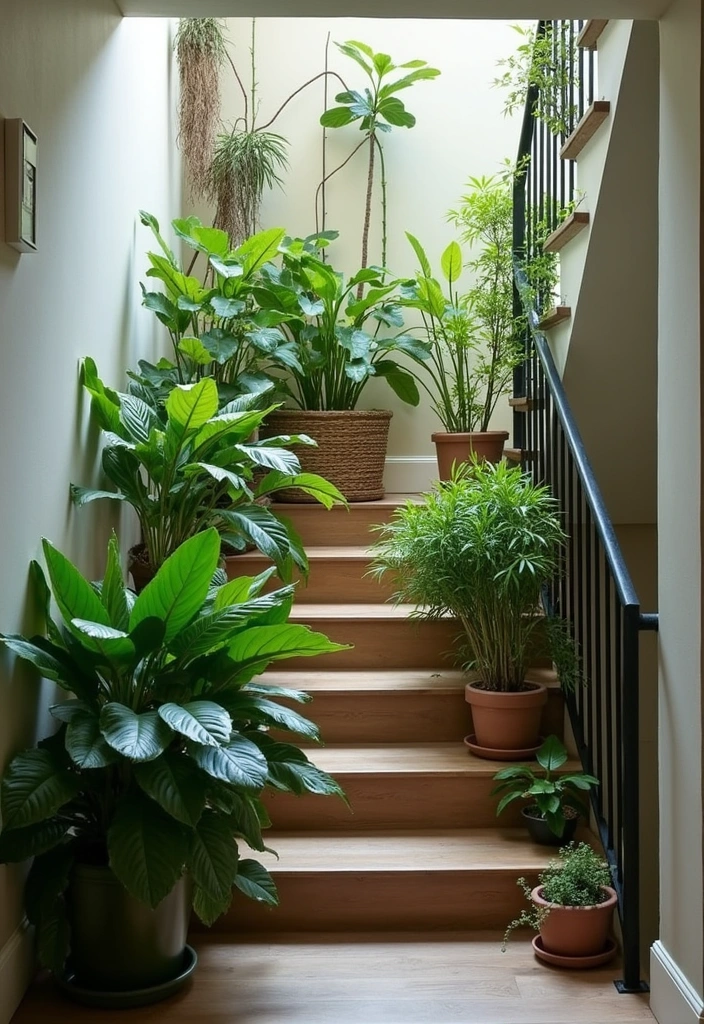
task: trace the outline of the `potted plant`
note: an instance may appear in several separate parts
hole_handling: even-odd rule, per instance
[[[84,360],[84,384],[107,440],[102,453],[102,468],[116,491],[97,490],[71,485],[72,500],[79,506],[94,500],[108,499],[128,502],[136,512],[142,532],[142,543],[130,551],[130,570],[139,590],[184,540],[213,525],[228,548],[238,552],[251,542],[273,561],[282,577],[289,578],[292,563],[305,573],[308,561],[298,538],[286,522],[256,500],[294,484],[327,507],[345,500],[335,487],[318,476],[300,471],[299,459],[289,446],[315,443],[306,436],[268,438],[265,442],[251,437],[271,409],[254,410],[258,395],[242,395],[218,410],[218,390],[213,377],[204,377],[194,384],[174,386],[165,403],[163,420],[154,408],[135,395],[118,393],[104,386],[91,359]]]
[[[396,600],[417,606],[420,616],[435,618],[453,615],[462,631],[456,656],[467,670],[475,672],[479,678],[466,686],[466,698],[472,707],[474,734],[469,740],[473,752],[485,757],[519,761],[537,750],[541,712],[547,696],[544,686],[526,681],[526,661],[546,639],[539,610],[542,586],[555,575],[564,538],[557,504],[545,487],[536,486],[518,467],[476,461],[458,469],[450,481],[438,483],[421,503],[406,503],[396,511],[390,523],[380,527],[381,538],[375,547],[374,568],[379,575],[391,570],[397,585]],[[574,682],[563,674],[563,686]]]
[[[580,794],[599,784],[599,779],[585,773],[554,774],[567,762],[567,751],[557,736],[552,735],[547,737],[535,756],[543,772],[537,772],[529,765],[512,766],[499,770],[493,778],[497,783],[491,795],[501,795],[497,808],[497,817],[515,800],[527,801],[527,805],[520,810],[531,837],[535,842],[545,845],[558,845],[573,841],[580,814],[587,818],[590,810]]]
[[[99,585],[88,582],[65,556],[44,540],[45,559],[61,626],[50,617],[50,590],[37,563],[33,567],[46,609],[46,637],[2,636],[2,644],[66,691],[68,699],[51,707],[59,731],[13,759],[2,777],[0,863],[34,858],[24,895],[27,915],[36,928],[40,961],[57,973],[75,996],[103,1005],[133,1005],[169,994],[194,967],[195,954],[184,946],[190,910],[208,925],[228,909],[234,886],[253,898],[275,906],[277,892],[267,871],[256,860],[239,858],[238,841],[243,838],[252,850],[265,849],[260,829],[269,823],[259,798],[265,786],[296,792],[341,793],[333,779],[312,765],[297,744],[272,740],[269,725],[316,740],[317,727],[277,699],[305,700],[307,695],[257,684],[255,678],[274,659],[340,650],[340,646],[303,626],[287,623],[292,587],[261,595],[268,574],[227,582],[218,567],[221,537],[212,528],[187,540],[170,556],[138,598],[124,586],[117,542],[109,542],[105,577]]]
[[[513,371],[525,355],[521,332],[522,320],[514,315],[513,305],[512,198],[509,180],[503,177],[470,179],[472,190],[464,199],[460,211],[449,215],[463,230],[463,240],[479,248],[475,256],[466,263],[459,243],[453,240],[442,254],[440,265],[446,288],[433,275],[430,261],[418,238],[406,233],[420,264],[415,280],[404,285],[402,305],[419,310],[423,321],[422,332],[431,352],[418,379],[427,392],[444,430],[431,435],[436,447],[440,479],[450,479],[453,465],[465,462],[473,455],[495,462],[501,458],[508,431],[489,429],[499,399],[512,389]],[[473,276],[472,286],[462,293],[457,286],[465,265]]]
[[[384,377],[398,396],[413,406],[419,403],[419,392],[412,374],[397,362],[397,353],[415,352],[420,359],[426,348],[417,340],[407,336],[383,337],[383,326],[402,326],[402,317],[394,295],[398,282],[387,280],[386,270],[368,267],[347,280],[300,239],[282,247],[282,267],[270,263],[262,269],[262,283],[252,291],[259,306],[280,318],[279,331],[291,341],[296,357],[287,369],[284,382],[294,409],[282,409],[267,418],[267,432],[311,435],[319,447],[301,451],[302,468],[322,475],[336,485],[349,501],[370,501],[384,496],[383,477],[391,411],[358,409],[357,404],[370,377]],[[310,496],[298,489],[281,492],[281,500],[310,501]],[[370,287],[362,299],[354,296],[358,285]]]
[[[504,937],[503,950],[514,929],[524,926],[533,928],[538,934],[533,940],[533,948],[538,957],[554,965],[575,968],[586,968],[607,962],[614,954],[617,946],[609,936],[617,895],[612,887],[608,864],[586,843],[568,845],[559,851],[559,860],[552,862],[539,876],[539,885],[531,890],[523,878],[518,880],[530,905],[508,927]]]

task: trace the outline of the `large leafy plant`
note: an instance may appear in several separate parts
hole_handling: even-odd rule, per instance
[[[547,737],[535,756],[543,772],[537,772],[529,765],[513,765],[500,770],[493,776],[497,784],[492,791],[492,795],[501,795],[496,812],[499,816],[508,805],[517,800],[523,800],[537,812],[537,816],[545,820],[552,832],[560,838],[563,834],[566,822],[565,808],[571,808],[579,814],[588,817],[588,806],[581,794],[600,784],[594,776],[581,772],[554,774],[567,762],[567,750],[556,736],[552,735]]]
[[[44,540],[44,555],[62,625],[50,618],[48,585],[38,564],[33,568],[46,608],[47,637],[3,636],[4,647],[30,663],[67,693],[66,700],[51,707],[59,731],[13,759],[4,774],[1,791],[0,863],[34,858],[25,893],[27,915],[37,928],[40,961],[53,969],[61,968],[70,944],[65,895],[74,861],[108,864],[124,887],[139,900],[155,908],[186,871],[192,877],[193,909],[207,925],[229,908],[233,884],[247,895],[272,905],[278,902],[274,883],[260,862],[238,856],[239,839],[258,852],[265,849],[261,831],[269,822],[260,797],[265,787],[298,793],[341,794],[335,780],[314,766],[296,744],[272,739],[269,725],[316,741],[317,729],[310,721],[279,703],[279,698],[305,702],[306,694],[269,687],[253,680],[273,660],[314,655],[341,649],[322,635],[288,621],[291,587],[261,595],[268,574],[226,582],[217,569],[220,547],[218,532],[211,529],[185,542],[138,597],[124,586],[116,540],[109,542],[105,578],[91,585],[65,556]]]
[[[341,53],[353,60],[364,71],[369,84],[361,90],[346,89],[335,96],[336,106],[325,111],[319,120],[324,127],[336,129],[356,123],[364,136],[351,155],[366,146],[368,150],[368,167],[364,219],[362,233],[361,268],[368,266],[368,252],[376,157],[378,153],[381,170],[382,236],[381,264],[386,266],[387,244],[387,182],[383,147],[380,136],[391,131],[393,127],[412,128],[416,122],[415,116],[407,110],[398,94],[419,81],[433,79],[440,74],[439,69],[428,67],[426,61],[415,59],[396,66],[388,54],[374,52],[370,46],[362,42],[352,40],[336,44]],[[360,299],[365,283],[361,280],[358,284],[358,297]],[[324,179],[331,177],[343,164]]]
[[[564,536],[557,504],[546,487],[536,486],[518,466],[474,462],[457,470],[452,480],[437,484],[421,503],[406,503],[396,511],[390,523],[379,528],[381,536],[373,551],[376,575],[392,572],[397,587],[396,600],[417,606],[425,618],[455,617],[463,630],[458,654],[466,668],[477,671],[486,690],[515,691],[523,688],[528,652],[539,646],[543,620],[539,615],[541,589],[557,572]],[[574,681],[561,673],[563,687]]]
[[[420,359],[428,352],[422,343],[407,334],[386,336],[382,328],[402,328],[403,320],[395,293],[399,282],[387,279],[385,270],[368,267],[347,279],[321,258],[309,240],[295,239],[282,246],[282,265],[267,264],[263,269],[261,282],[252,292],[262,310],[280,318],[279,334],[288,339],[296,355],[284,379],[290,396],[299,408],[315,410],[354,410],[369,379],[375,376],[384,377],[398,396],[411,405],[419,404],[419,392],[412,374],[397,361],[398,354],[412,352]],[[355,290],[362,283],[370,288],[362,298],[355,298]]]
[[[104,473],[117,490],[98,490],[72,485],[71,492],[76,506],[103,499],[125,501],[134,508],[140,524],[147,563],[156,570],[187,538],[215,526],[223,542],[237,552],[252,543],[273,561],[284,576],[294,563],[305,572],[307,565],[304,551],[292,527],[258,500],[284,487],[296,485],[328,507],[345,499],[334,486],[315,474],[301,473],[299,460],[288,445],[315,443],[305,435],[273,437],[261,442],[251,437],[274,406],[263,410],[252,409],[257,395],[242,395],[218,411],[218,391],[214,379],[206,376],[194,384],[174,387],[165,403],[164,423],[155,409],[137,396],[115,392],[103,384],[91,359],[84,362],[84,383],[98,421],[106,436],[101,460]]]

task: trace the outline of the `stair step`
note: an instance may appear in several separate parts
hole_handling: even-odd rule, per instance
[[[572,314],[571,306],[559,305],[550,310],[538,323],[538,328],[542,331],[548,330],[571,318]]]
[[[314,763],[334,776],[346,793],[350,807],[340,800],[276,793],[267,796],[266,803],[277,830],[364,830],[426,828],[491,828],[497,824],[496,812],[497,798],[491,795],[494,774],[506,766],[506,762],[483,760],[471,755],[461,742],[450,743],[388,744],[361,744],[332,746],[308,751]],[[516,802],[506,809],[500,820],[504,827],[521,827],[520,805]],[[561,771],[581,771],[581,765],[575,761],[566,764]]]
[[[273,912],[236,892],[230,909],[214,927],[221,931],[247,932],[278,931],[324,931],[342,929],[352,931],[424,929],[430,930],[504,927],[524,906],[524,897],[515,880],[522,875],[532,885],[555,851],[531,843],[522,829],[486,829],[409,831],[267,834],[267,842],[279,855],[253,853],[271,872],[279,889],[280,906]]]
[[[504,455],[507,460],[517,463],[522,463],[532,461],[534,457],[534,453],[526,449],[518,448],[504,448]]]
[[[408,493],[390,493],[378,501],[350,503],[348,507],[336,506],[328,510],[318,503],[274,503],[273,510],[291,521],[307,550],[310,545],[318,545],[323,541],[330,545],[367,546],[375,537],[372,527],[389,521],[396,508],[408,501],[420,501],[420,495]]]
[[[560,152],[560,158],[567,160],[575,160],[580,153],[609,115],[611,106],[609,101],[597,100],[592,103],[582,117],[572,133],[565,142]]]
[[[509,397],[509,406],[515,411],[529,413],[535,406],[534,400],[530,399],[527,396]]]
[[[309,575],[307,581],[300,580],[296,589],[296,603],[333,603],[339,599],[347,603],[384,602],[393,596],[394,588],[392,577],[387,573],[381,580],[368,574],[372,557],[369,547],[350,545],[310,547],[306,551],[309,561]],[[256,575],[273,563],[260,552],[252,551],[229,557],[225,562],[229,579],[237,575]],[[281,585],[277,578],[273,578],[265,589],[270,591]]]
[[[608,24],[608,19],[603,20],[597,19],[588,19],[577,38],[577,45],[582,48],[589,49],[595,49],[599,38]]]
[[[433,668],[445,660],[445,655],[453,651],[460,628],[456,620],[451,618],[430,622],[409,618],[415,609],[412,605],[360,604],[301,604],[294,606],[289,620],[302,623],[322,632],[337,642],[355,645],[352,649],[324,655],[325,669],[368,669]],[[309,659],[295,659],[278,663],[282,669],[306,670],[310,665]]]
[[[563,222],[559,227],[548,236],[543,246],[543,252],[559,252],[570,241],[588,226],[590,218],[589,213],[581,211],[573,211]]]

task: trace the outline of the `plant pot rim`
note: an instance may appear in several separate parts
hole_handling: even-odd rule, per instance
[[[447,443],[461,441],[469,441],[476,438],[500,438],[505,441],[509,438],[509,431],[483,431],[461,432],[454,432],[440,431],[431,434],[431,440],[436,443]]]
[[[292,417],[312,419],[323,418],[358,418],[391,419],[393,415],[392,410],[372,409],[334,410],[313,410],[280,408],[269,414],[267,420],[272,421],[282,417]]]
[[[529,814],[531,810],[538,810],[537,804],[530,804],[521,808],[521,815],[526,818],[546,823],[547,819],[539,814]],[[579,818],[579,812],[574,808],[569,805],[562,805],[562,811],[566,821],[571,821]],[[568,810],[573,813],[567,814]]]
[[[608,898],[601,903],[584,906],[571,906],[548,902],[541,896],[543,885],[538,885],[531,892],[531,899],[537,906],[550,909],[551,910],[579,912],[590,911],[601,911],[612,908],[616,905],[618,897],[616,892],[611,886],[601,886],[602,891],[608,893]]]
[[[494,707],[499,706],[506,708],[533,706],[544,704],[547,700],[547,687],[541,684],[525,681],[527,689],[519,691],[500,691],[483,689],[478,682],[470,682],[465,685],[465,700],[471,704]]]

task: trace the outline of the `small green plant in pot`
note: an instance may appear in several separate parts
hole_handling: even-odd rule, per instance
[[[397,600],[417,606],[425,618],[454,617],[461,631],[456,658],[479,678],[466,686],[466,698],[472,707],[474,735],[471,750],[484,757],[520,760],[537,749],[541,711],[547,696],[545,687],[526,681],[527,662],[547,641],[539,611],[541,588],[555,575],[564,535],[556,502],[545,487],[536,486],[518,467],[476,461],[458,469],[450,481],[438,483],[420,504],[408,503],[398,509],[390,523],[380,528],[381,538],[374,548],[376,573],[393,572],[397,586]],[[563,675],[563,686],[572,682]]]
[[[32,749],[16,754],[4,773],[1,790],[0,863],[19,862],[34,856],[25,891],[26,914],[36,928],[40,962],[62,976],[67,955],[77,985],[104,992],[135,991],[170,982],[182,969],[190,908],[208,925],[229,909],[234,887],[272,906],[277,903],[276,886],[261,863],[238,853],[238,842],[243,839],[251,850],[265,851],[262,830],[269,822],[260,798],[266,786],[283,791],[342,795],[333,779],[314,766],[296,743],[272,739],[269,726],[316,741],[316,726],[278,700],[306,701],[307,695],[257,683],[256,678],[273,659],[321,654],[341,649],[321,634],[288,622],[292,587],[261,594],[269,573],[227,582],[218,565],[221,538],[212,528],[187,540],[163,565],[139,597],[124,586],[117,542],[110,541],[104,580],[91,585],[65,556],[44,540],[45,561],[62,624],[51,618],[49,586],[36,562],[33,570],[46,610],[46,636],[3,635],[2,644],[64,690],[68,699],[50,708],[59,730]]]
[[[550,963],[575,968],[595,966],[595,961],[605,962],[615,954],[615,943],[608,938],[617,897],[613,888],[607,862],[587,843],[571,843],[559,850],[559,860],[553,861],[539,874],[539,885],[532,889],[522,877],[517,882],[524,892],[530,907],[510,923],[504,935],[503,951],[514,929],[527,926],[540,934],[532,941],[536,955]]]
[[[498,817],[509,805],[518,800],[527,802],[521,813],[532,839],[544,845],[557,845],[570,842],[574,837],[580,815],[588,818],[589,808],[582,795],[598,784],[599,780],[589,774],[569,772],[556,774],[567,761],[567,750],[557,736],[548,736],[536,754],[536,759],[543,772],[536,772],[531,765],[520,765],[503,768],[493,777],[497,783],[491,794],[501,796],[496,811]]]

